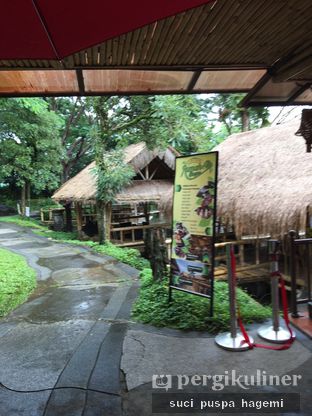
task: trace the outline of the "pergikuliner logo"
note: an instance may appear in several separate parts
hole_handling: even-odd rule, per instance
[[[224,371],[224,374],[204,375],[177,375],[173,377],[172,375],[153,375],[152,380],[152,387],[156,389],[164,389],[167,391],[173,387],[179,390],[183,390],[186,386],[203,386],[209,388],[214,391],[220,391],[229,386],[237,386],[244,390],[248,390],[250,387],[257,386],[298,386],[298,382],[302,379],[302,375],[291,374],[277,375],[267,374],[267,372],[263,370],[256,370],[256,374],[246,375],[238,374],[235,369],[231,371]],[[176,380],[176,384],[172,382]]]
[[[152,386],[153,388],[162,389],[166,389],[166,392],[167,390],[172,388],[172,376],[170,375],[153,375],[152,380]]]

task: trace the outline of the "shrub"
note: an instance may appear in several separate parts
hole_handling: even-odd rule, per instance
[[[214,303],[214,316],[209,318],[210,301],[209,299],[174,290],[172,303],[168,304],[168,279],[164,279],[159,282],[155,282],[152,277],[152,273],[151,269],[145,269],[140,273],[141,285],[139,296],[132,309],[132,315],[136,320],[156,326],[180,329],[207,331],[211,333],[215,333],[221,331],[228,331],[230,319],[229,310],[228,287],[227,283],[223,282],[215,282]],[[241,314],[245,323],[249,323],[258,321],[262,321],[271,316],[271,311],[269,307],[265,307],[261,305],[244,291],[238,288],[237,291],[237,301],[240,306]]]

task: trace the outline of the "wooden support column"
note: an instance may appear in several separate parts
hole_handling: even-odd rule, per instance
[[[72,206],[71,202],[64,204],[66,219],[66,231],[71,232],[72,232],[73,228],[72,223],[72,212],[71,210]]]
[[[239,253],[240,265],[243,266],[245,262],[244,247],[245,247],[244,244],[240,244],[242,245],[239,245]]]
[[[148,226],[149,224],[149,216],[148,207],[148,203],[146,202],[144,202],[144,210],[145,220],[147,224]]]
[[[257,237],[256,244],[256,263],[257,265],[260,264],[260,241]]]
[[[78,202],[75,203],[75,204],[77,224],[77,230],[79,238],[82,238],[82,204]]]

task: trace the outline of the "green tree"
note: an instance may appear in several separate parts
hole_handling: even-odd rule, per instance
[[[205,111],[205,101],[201,100],[198,96],[192,95],[172,95],[170,96],[156,96],[152,104],[153,112],[151,116],[151,135],[156,138],[156,142],[163,146],[170,145],[183,154],[196,152],[202,142],[208,142],[212,133],[207,123]]]
[[[63,183],[73,176],[94,159],[94,147],[92,135],[93,130],[94,116],[88,102],[85,98],[77,97],[64,97],[60,98],[47,98],[50,110],[55,112],[60,118],[62,123],[60,131],[60,136],[63,154],[61,162],[62,166],[61,181]]]
[[[61,147],[58,130],[60,126],[60,120],[54,113],[49,111],[47,104],[44,100],[35,98],[29,99],[4,99],[0,99],[0,179],[4,181],[11,177],[14,181],[17,187],[21,189],[21,203],[22,214],[25,214],[25,204],[26,198],[30,200],[30,191],[37,193],[45,189],[50,190],[55,189],[59,183]]]
[[[223,141],[228,136],[235,133],[260,128],[269,125],[269,113],[268,109],[264,107],[248,108],[241,107],[240,104],[245,94],[236,93],[238,94],[214,94],[205,99],[203,104],[207,115],[207,120],[213,133],[211,137],[210,143],[206,143],[207,150],[210,150],[212,144],[214,146]],[[200,147],[205,147],[205,145]]]
[[[88,100],[88,104],[93,110],[95,116],[94,125],[95,154],[96,166],[97,190],[97,214],[99,234],[99,238],[101,245],[109,236],[108,224],[110,215],[110,208],[116,194],[123,187],[128,184],[134,174],[131,169],[124,163],[122,151],[116,150],[116,147],[139,141],[142,137],[142,132],[146,127],[145,123],[151,113],[149,103],[143,97],[142,101],[146,105],[139,105],[140,97],[96,97]]]
[[[124,154],[122,150],[105,151],[105,155],[100,156],[100,150],[97,154],[96,165],[94,172],[96,176],[97,190],[97,217],[99,233],[99,243],[102,244],[105,240],[110,238],[110,231],[107,224],[110,223],[111,210],[111,206],[114,201],[116,194],[123,189],[122,188],[130,183],[135,173],[131,166],[124,162]]]

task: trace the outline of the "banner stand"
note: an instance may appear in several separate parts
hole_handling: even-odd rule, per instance
[[[285,343],[289,341],[291,337],[289,330],[280,326],[280,322],[279,293],[279,273],[278,254],[278,250],[279,242],[276,240],[268,240],[269,247],[269,251],[271,272],[271,285],[272,307],[272,324],[260,327],[258,331],[258,335],[265,340],[275,343]],[[293,338],[295,335],[293,333]]]
[[[234,272],[232,263],[231,258],[231,251],[233,246],[229,243],[226,247],[226,255],[228,275],[229,296],[230,312],[230,333],[222,333],[216,336],[215,341],[218,346],[227,350],[234,351],[242,351],[249,350],[249,346],[246,342],[244,336],[239,332],[237,327],[236,300],[236,286]],[[253,338],[249,337],[251,343],[253,344]]]

